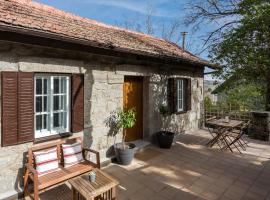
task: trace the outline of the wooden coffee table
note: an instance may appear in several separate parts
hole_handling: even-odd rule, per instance
[[[73,200],[79,200],[83,199],[88,200],[102,199],[111,200],[115,200],[116,198],[116,186],[120,183],[111,177],[106,173],[98,169],[94,169],[92,170],[96,172],[96,181],[94,182],[90,182],[88,177],[88,173],[71,179],[68,181],[71,185],[72,191]]]

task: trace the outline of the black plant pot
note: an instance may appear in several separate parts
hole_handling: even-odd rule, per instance
[[[123,148],[123,144],[121,143],[117,143],[119,144],[115,144],[114,147],[116,155],[117,160],[119,164],[126,165],[132,164],[131,163],[134,157],[135,149],[136,145],[132,143],[125,143],[126,148]]]
[[[160,148],[164,148],[168,149],[171,148],[172,143],[174,138],[174,133],[167,131],[160,131],[156,133],[158,142]]]

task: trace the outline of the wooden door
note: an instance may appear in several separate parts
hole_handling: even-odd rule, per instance
[[[123,104],[124,110],[135,108],[136,112],[136,121],[135,126],[131,128],[126,130],[126,140],[127,142],[136,140],[144,138],[143,137],[143,77],[127,76],[126,76],[124,80],[123,95],[124,93],[123,100]]]

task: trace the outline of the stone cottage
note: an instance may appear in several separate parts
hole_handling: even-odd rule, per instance
[[[199,58],[170,42],[147,35],[107,25],[67,13],[45,5],[27,0],[0,0],[0,60],[1,82],[1,122],[0,173],[0,199],[15,195],[21,191],[21,183],[25,153],[28,147],[53,140],[58,140],[64,137],[83,136],[85,146],[95,149],[100,152],[102,163],[111,159],[110,148],[115,142],[121,141],[121,134],[113,138],[110,134],[110,127],[106,126],[106,121],[112,112],[119,108],[136,108],[137,116],[137,123],[128,136],[127,141],[143,140],[152,142],[153,134],[161,129],[161,120],[159,109],[160,105],[167,105],[171,114],[166,121],[168,128],[177,133],[198,129],[200,124],[203,99],[203,75],[204,67],[211,65],[206,61]]]

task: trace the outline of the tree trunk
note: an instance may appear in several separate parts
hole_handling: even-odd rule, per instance
[[[266,98],[265,107],[266,111],[270,111],[270,70],[269,70],[266,81]]]
[[[123,129],[123,133],[122,144],[123,149],[125,150],[125,145],[126,147],[125,143],[126,135],[127,130],[125,129]]]

